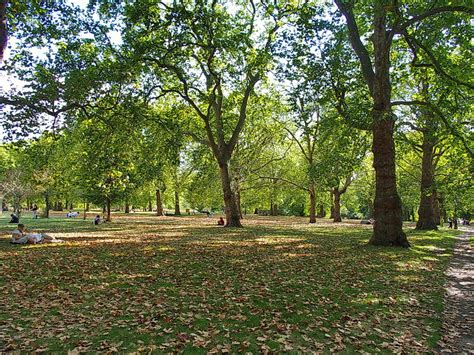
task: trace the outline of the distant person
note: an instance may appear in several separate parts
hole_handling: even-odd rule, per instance
[[[63,242],[63,240],[57,239],[48,235],[39,233],[31,233],[25,228],[24,224],[18,224],[17,228],[12,233],[12,238],[11,243],[16,244],[29,244],[46,243]]]
[[[100,215],[96,215],[96,216],[93,221],[94,226],[95,225],[99,225],[101,223],[101,219]]]
[[[226,225],[225,224],[223,217],[220,217],[217,223],[218,225],[222,226]]]
[[[11,219],[9,222],[10,223],[19,223],[19,217],[14,214],[12,214],[10,215]]]
[[[69,211],[66,216],[68,218],[74,218],[78,216],[79,214],[79,212],[71,211]]]
[[[448,218],[449,228],[453,228],[453,220],[450,218]]]
[[[32,208],[32,217],[33,219],[37,219],[38,217],[38,207],[35,203]]]

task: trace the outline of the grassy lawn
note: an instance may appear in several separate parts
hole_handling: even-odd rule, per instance
[[[5,216],[0,220],[0,296],[0,351],[22,350],[27,351],[138,351],[202,353],[213,352],[265,352],[346,351],[418,352],[430,351],[439,339],[443,275],[452,251],[454,232],[445,230],[435,233],[406,230],[413,247],[407,250],[366,246],[371,227],[348,223],[334,225],[326,221],[311,226],[302,218],[252,217],[246,220],[244,229],[225,229],[214,225],[217,218],[193,217],[157,217],[134,215],[126,217],[121,215],[110,224],[93,226],[91,221],[54,217],[49,220],[33,220],[27,216],[21,221],[29,227],[66,239],[68,243],[19,246],[9,244],[9,232],[12,228]]]

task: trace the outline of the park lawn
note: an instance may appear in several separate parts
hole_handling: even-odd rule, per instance
[[[455,232],[444,230],[437,232],[417,232],[407,229],[412,249],[383,248],[367,246],[371,227],[348,223],[336,225],[326,221],[311,226],[302,218],[252,217],[244,221],[244,229],[228,229],[215,226],[216,218],[129,216],[116,216],[113,223],[93,227],[91,220],[55,218],[48,220],[32,220],[26,217],[21,221],[28,226],[66,239],[68,243],[19,246],[9,244],[8,232],[11,228],[4,216],[0,221],[0,296],[0,351],[62,351],[75,350],[80,352],[113,351],[124,352],[139,351],[200,353],[215,352],[351,352],[357,351],[408,352],[425,352],[434,349],[440,336],[444,273],[452,252]]]

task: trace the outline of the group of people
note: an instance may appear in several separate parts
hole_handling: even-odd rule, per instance
[[[448,226],[449,228],[453,228],[453,225],[455,229],[457,229],[458,223],[458,219],[456,218],[448,218]],[[470,220],[465,218],[461,218],[460,220],[460,224],[463,225],[470,225]]]

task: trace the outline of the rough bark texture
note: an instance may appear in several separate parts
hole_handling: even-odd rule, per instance
[[[420,203],[418,211],[419,218],[416,225],[416,230],[437,230],[437,225],[435,217],[434,201],[435,197],[433,189],[434,187],[434,168],[433,163],[434,141],[429,129],[423,131],[423,138],[422,149],[423,153],[422,160],[422,173],[420,191],[421,189],[421,194]]]
[[[180,208],[179,192],[176,188],[174,192],[175,203],[174,214],[177,215],[181,215]]]
[[[314,184],[312,182],[309,187],[310,208],[310,218],[309,223],[316,223],[316,193]]]
[[[395,150],[393,136],[393,119],[379,117],[375,119],[375,124],[373,141],[374,165],[376,177],[376,189],[374,205],[374,216],[375,222],[373,235],[368,244],[384,246],[396,246],[409,247],[408,241],[402,227],[402,207],[401,200],[397,192],[395,169]],[[382,117],[383,113],[376,112]]]
[[[159,216],[163,216],[163,206],[162,202],[161,193],[160,189],[156,189],[156,207],[157,205],[156,211],[156,215]]]
[[[340,210],[340,201],[341,193],[335,189],[333,192],[334,199],[333,208],[334,208],[333,213],[334,213],[333,218],[333,222],[342,222],[342,220]]]
[[[373,100],[372,114],[372,128],[373,138],[372,151],[374,155],[374,163],[376,182],[376,190],[374,206],[374,213],[375,221],[373,235],[368,244],[384,246],[397,246],[408,247],[409,243],[402,229],[402,218],[401,201],[396,188],[395,159],[395,153],[393,135],[394,120],[391,109],[390,55],[390,51],[393,37],[388,35],[386,21],[388,8],[385,1],[375,1],[373,7],[373,34],[371,38],[373,45],[372,55],[362,41],[353,10],[353,2],[334,0],[337,6],[344,16],[349,33],[349,39],[354,51],[359,59],[363,76]]]
[[[224,198],[226,219],[226,227],[242,227],[240,220],[240,216],[239,209],[237,206],[237,200],[231,186],[231,179],[229,173],[229,168],[228,163],[220,162],[219,165]]]
[[[372,150],[374,157],[374,164],[376,180],[376,189],[374,205],[375,222],[373,236],[368,243],[373,245],[410,247],[402,226],[402,203],[397,191],[395,165],[395,146],[393,137],[394,119],[391,109],[391,86],[389,70],[390,66],[390,42],[387,42],[385,9],[383,3],[377,3],[375,7],[374,30],[373,42],[375,51],[375,73],[371,93],[374,101],[372,113],[373,125],[373,139]]]

